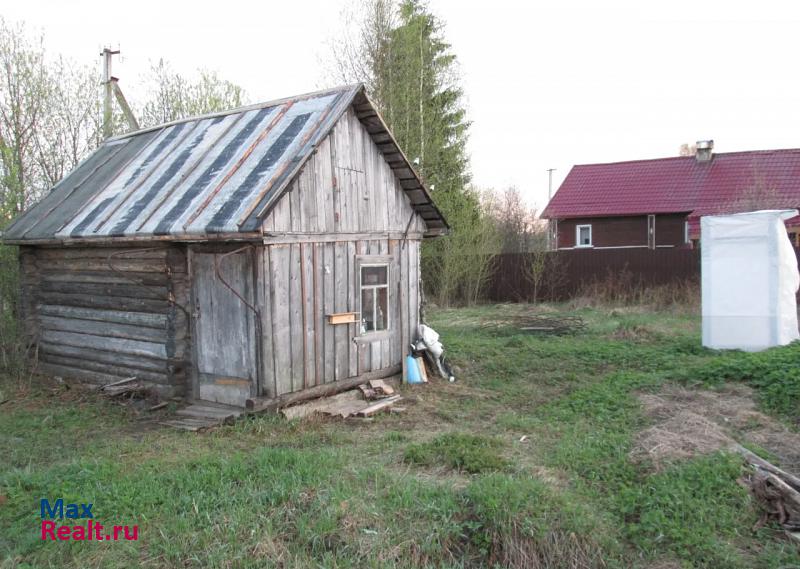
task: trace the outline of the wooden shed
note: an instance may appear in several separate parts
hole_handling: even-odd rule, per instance
[[[336,382],[396,374],[419,327],[420,240],[447,232],[447,223],[359,84],[310,94],[148,128],[106,141],[5,232],[3,241],[20,246],[23,314],[27,333],[37,345],[40,369],[47,373],[103,383],[137,375],[164,395],[242,406],[246,400],[265,400]]]

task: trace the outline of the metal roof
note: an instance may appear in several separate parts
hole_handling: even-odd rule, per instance
[[[786,149],[723,153],[714,154],[710,161],[701,162],[690,156],[601,164],[578,165],[573,167],[544,211],[542,217],[557,219],[671,213],[687,213],[690,221],[703,215],[739,212],[746,201],[751,208],[797,208],[800,204],[800,149]]]
[[[350,104],[387,159],[414,206],[427,222],[430,234],[447,231],[447,225],[428,192],[369,101],[362,85],[352,85],[224,112],[172,122],[108,140],[62,180],[42,200],[15,220],[2,237],[8,243],[20,243],[101,239],[215,239],[259,233],[261,221]]]

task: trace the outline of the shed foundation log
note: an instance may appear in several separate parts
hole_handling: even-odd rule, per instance
[[[305,390],[289,393],[273,398],[251,398],[246,401],[246,408],[249,413],[274,412],[283,407],[308,400],[331,395],[354,388],[373,379],[382,379],[399,374],[402,368],[399,364],[391,367],[363,374],[359,376],[316,386]]]

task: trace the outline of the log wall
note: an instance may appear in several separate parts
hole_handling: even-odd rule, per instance
[[[153,248],[121,248],[99,247],[71,248],[22,247],[20,253],[22,280],[22,307],[28,336],[38,345],[38,361],[41,372],[98,383],[106,383],[133,376],[151,383],[164,396],[184,394],[189,356],[188,316],[179,306],[189,309],[185,253],[180,245]]]

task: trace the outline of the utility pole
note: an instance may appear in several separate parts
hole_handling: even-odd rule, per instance
[[[112,75],[112,56],[120,54],[120,50],[112,50],[106,46],[100,54],[103,59],[103,82],[105,90],[103,120],[103,136],[105,140],[112,136],[113,132],[112,97],[116,97],[117,101],[121,108],[129,124],[131,130],[139,130],[139,125],[118,84],[118,79]]]
[[[104,58],[103,73],[103,82],[105,89],[103,121],[103,134],[104,140],[112,136],[112,99],[113,94],[112,75],[112,59],[113,55],[119,54],[120,50],[112,51],[109,47],[105,47],[100,55]]]
[[[553,168],[547,169],[547,170],[549,178],[548,187],[548,203],[552,198],[552,173],[557,169]]]
[[[554,228],[554,224],[553,220],[548,220],[547,243],[547,250],[553,250],[553,243],[556,238]],[[557,169],[553,168],[547,169],[548,175],[548,205],[552,198],[552,178],[553,172]]]

